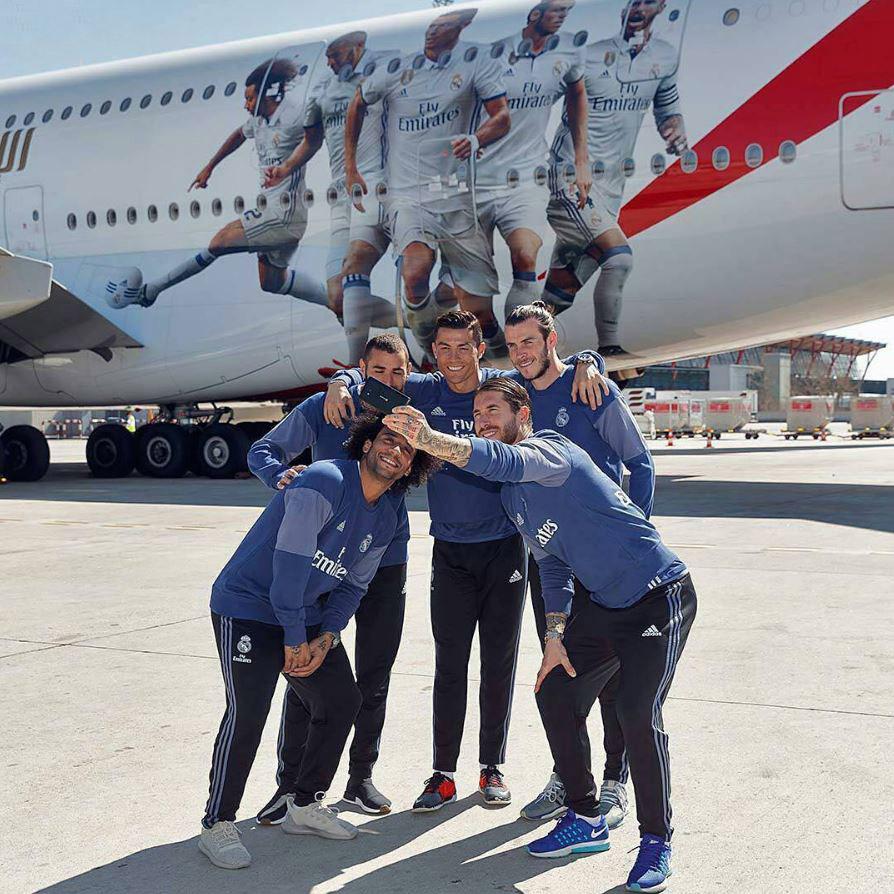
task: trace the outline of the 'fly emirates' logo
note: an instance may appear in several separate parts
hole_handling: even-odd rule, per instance
[[[343,546],[336,560],[328,557],[319,549],[315,552],[312,562],[312,567],[339,580],[343,580],[348,573],[348,569],[342,565],[340,561],[345,551]]]
[[[419,133],[452,122],[460,115],[460,108],[454,104],[442,110],[438,101],[426,100],[418,104],[417,114],[413,116],[400,116],[399,121],[399,131],[404,132]]]

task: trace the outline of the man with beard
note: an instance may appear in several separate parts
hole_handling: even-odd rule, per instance
[[[685,564],[662,542],[659,533],[617,484],[598,469],[586,452],[563,436],[547,429],[533,434],[530,401],[524,388],[504,376],[483,383],[475,397],[475,429],[479,437],[458,438],[432,430],[422,413],[412,407],[397,407],[384,422],[416,446],[471,474],[502,484],[501,504],[533,552],[541,572],[547,615],[544,655],[535,686],[538,706],[557,768],[567,787],[569,809],[550,834],[527,845],[531,856],[553,858],[604,851],[609,847],[609,832],[597,806],[585,739],[580,734],[578,687],[590,676],[606,681],[619,670],[618,713],[629,755],[642,840],[625,889],[635,892],[663,892],[670,874],[672,823],[668,738],[663,725],[662,708],[697,611],[697,596]]]
[[[609,392],[596,409],[572,400],[572,370],[559,359],[556,349],[557,337],[553,317],[545,305],[540,301],[516,308],[506,317],[506,333],[510,359],[521,377],[531,402],[535,430],[550,428],[560,432],[584,450],[601,470],[620,486],[626,466],[630,474],[629,494],[647,519],[653,506],[655,476],[653,460],[634,420],[615,383],[608,383]],[[627,813],[626,783],[628,772],[623,733],[617,716],[616,701],[619,678],[616,674],[602,689],[579,686],[581,716],[586,719],[597,696],[600,702],[606,759],[598,806],[610,829],[620,825]],[[565,809],[565,788],[554,767],[553,774],[541,793],[521,810],[522,816],[532,821],[559,816]],[[542,641],[547,628],[540,576],[535,561],[528,561],[532,605],[538,634]],[[581,727],[581,735],[587,737],[585,721]]]
[[[633,254],[618,221],[626,178],[625,165],[632,157],[645,114],[651,107],[657,128],[670,154],[680,155],[688,148],[676,79],[678,52],[672,45],[652,35],[654,20],[665,9],[665,0],[628,0],[621,11],[622,29],[617,36],[587,45],[584,55],[585,83],[589,106],[587,126],[590,161],[601,166],[601,176],[595,178],[584,208],[579,207],[578,197],[567,193],[565,172],[572,172],[575,159],[571,121],[565,120],[554,136],[551,152],[551,198],[546,213],[557,236],[543,297],[559,313],[570,307],[582,285],[599,270],[593,297],[600,352],[607,357],[626,353],[618,342],[624,285],[633,268]]]

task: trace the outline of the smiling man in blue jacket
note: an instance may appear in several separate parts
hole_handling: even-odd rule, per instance
[[[629,892],[663,892],[670,872],[672,824],[668,740],[661,710],[696,613],[696,594],[687,569],[617,483],[601,472],[586,452],[555,431],[532,432],[530,399],[523,387],[505,377],[484,382],[476,393],[474,413],[477,438],[457,438],[431,430],[422,414],[410,407],[398,408],[384,422],[414,445],[472,474],[503,483],[500,500],[537,560],[542,580],[547,624],[543,661],[536,682],[537,701],[556,766],[566,786],[568,811],[550,834],[528,845],[528,852],[537,857],[556,857],[607,850],[609,833],[598,807],[586,746],[580,735],[577,689],[581,679],[595,674],[605,682],[620,668],[617,710],[627,747],[636,796],[641,839],[638,856],[626,882]],[[583,586],[576,594],[575,577]]]
[[[355,838],[357,830],[319,800],[331,784],[361,700],[339,635],[360,603],[398,524],[394,491],[422,483],[438,462],[411,447],[403,437],[384,428],[379,417],[363,416],[354,425],[346,450],[348,459],[314,463],[270,501],[212,586],[211,614],[226,692],[226,709],[214,744],[209,793],[198,846],[214,865],[231,870],[248,866],[252,858],[241,842],[234,821],[281,672],[310,719],[301,762],[283,828],[285,832],[339,839]]]

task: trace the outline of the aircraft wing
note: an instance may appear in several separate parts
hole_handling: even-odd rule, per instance
[[[52,278],[52,265],[46,262],[13,255],[0,247],[0,363],[43,357],[49,354],[91,350],[109,360],[111,347],[142,347],[140,343],[89,306]]]

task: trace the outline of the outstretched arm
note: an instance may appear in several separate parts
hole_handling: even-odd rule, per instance
[[[210,161],[201,170],[194,179],[188,190],[189,192],[194,188],[202,189],[206,188],[211,175],[218,164],[225,158],[237,150],[247,140],[242,127],[233,131],[217,151]]]

